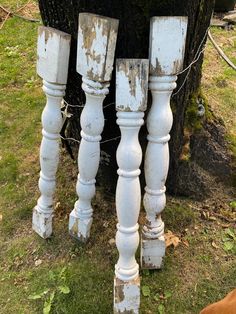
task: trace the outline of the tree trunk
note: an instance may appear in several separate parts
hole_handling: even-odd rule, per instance
[[[189,16],[188,31],[184,68],[192,62],[203,48],[207,37],[207,33],[214,4],[214,0],[162,0],[158,1],[152,0],[130,0],[126,1],[116,0],[102,0],[98,1],[86,0],[57,1],[51,0],[39,0],[39,6],[44,24],[72,34],[72,42],[68,83],[66,97],[68,103],[74,105],[83,105],[85,96],[81,90],[81,78],[76,72],[76,55],[78,16],[79,12],[89,12],[116,18],[120,21],[116,53],[116,57],[123,58],[148,58],[150,16]],[[172,98],[172,107],[174,115],[174,124],[171,132],[170,151],[170,166],[167,187],[170,192],[179,192],[183,194],[194,192],[184,188],[183,182],[187,185],[182,179],[182,172],[185,178],[194,179],[185,172],[191,171],[196,174],[196,167],[189,167],[190,162],[187,157],[189,152],[185,152],[187,146],[193,142],[192,135],[199,124],[206,125],[206,118],[198,118],[198,108],[195,100],[201,100],[199,89],[200,85],[203,54],[201,54],[196,62],[191,66],[191,71],[186,71],[179,76],[178,85]],[[101,143],[102,158],[98,182],[105,187],[114,190],[116,179],[116,166],[115,154],[118,140]],[[103,141],[119,136],[119,131],[116,123],[115,104],[104,108],[105,120],[105,128],[103,134]],[[81,109],[70,107],[70,111],[74,116],[68,120],[66,136],[80,139],[79,117]],[[110,90],[104,106],[115,102],[115,95],[114,72]],[[141,144],[145,151],[146,131],[144,127],[141,132]],[[70,145],[75,145],[72,141]],[[190,161],[195,164],[194,160]]]

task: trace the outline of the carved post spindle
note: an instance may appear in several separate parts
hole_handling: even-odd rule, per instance
[[[144,111],[146,110],[147,98],[149,61],[145,59],[117,59],[116,92],[117,123],[121,131],[121,140],[117,150],[117,162],[119,167],[118,174],[119,176],[116,191],[116,206],[118,219],[116,239],[116,243],[119,253],[119,259],[115,267],[114,292],[114,313],[138,313],[140,301],[140,288],[139,267],[135,259],[135,253],[139,245],[138,220],[140,209],[141,197],[139,177],[140,172],[139,168],[142,157],[142,151],[139,142],[138,136],[140,128],[143,123]]]
[[[156,269],[161,267],[162,259],[165,254],[164,224],[161,218],[161,213],[166,205],[165,185],[169,164],[169,151],[168,142],[170,138],[169,133],[171,129],[173,120],[172,113],[170,106],[170,98],[173,91],[176,87],[177,74],[182,68],[184,57],[187,26],[187,17],[154,17],[151,19],[150,42],[150,74],[149,85],[152,95],[152,106],[147,118],[148,142],[145,159],[145,173],[146,185],[143,203],[146,211],[146,222],[142,230],[141,261],[142,268]]]
[[[87,13],[80,13],[79,18],[78,43],[77,58],[77,72],[81,74],[83,82],[82,87],[86,95],[86,103],[81,115],[81,135],[82,139],[80,145],[78,157],[78,163],[79,171],[76,189],[78,197],[73,210],[70,215],[69,224],[69,231],[71,235],[84,242],[89,238],[93,211],[91,204],[91,200],[95,193],[95,179],[99,165],[100,155],[100,145],[101,135],[104,125],[103,106],[103,101],[108,93],[109,82],[113,68],[114,57],[118,27],[118,20]]]
[[[53,198],[56,182],[55,178],[59,159],[59,133],[62,127],[61,106],[61,102],[65,92],[67,79],[69,59],[71,35],[65,33],[49,27],[41,26],[38,31],[37,64],[37,73],[43,80],[43,89],[47,98],[47,102],[42,114],[42,124],[43,128],[42,132],[43,136],[40,149],[40,161],[41,169],[39,183],[39,187],[41,195],[33,211],[32,228],[43,238],[48,238],[52,233],[53,202]]]

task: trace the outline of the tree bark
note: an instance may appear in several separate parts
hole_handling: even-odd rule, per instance
[[[189,16],[184,69],[195,59],[196,55],[204,46],[214,4],[214,0],[159,0],[130,0],[126,1],[116,0],[102,0],[98,1],[86,0],[57,1],[53,0],[39,0],[40,11],[44,24],[72,34],[72,41],[68,82],[66,96],[67,102],[73,105],[82,105],[84,101],[84,95],[81,89],[81,78],[76,72],[76,55],[78,16],[79,12],[89,12],[120,19],[116,53],[116,58],[148,58],[150,16]],[[188,125],[188,109],[191,105],[193,97],[198,98],[200,85],[203,54],[201,54],[197,62],[192,65],[191,70],[179,75],[178,85],[175,91],[176,95],[172,97],[172,107],[174,115],[174,124],[171,132],[170,151],[170,166],[167,187],[169,191],[177,193],[185,190],[182,185],[179,191],[183,166],[183,152],[186,142],[185,130]],[[114,190],[116,179],[116,169],[115,152],[119,140],[116,140],[101,144],[103,156],[99,174],[98,181],[104,187]],[[103,141],[120,135],[116,122],[115,105],[111,105],[104,109],[105,119],[105,128],[103,134]],[[68,120],[66,133],[68,137],[80,138],[79,117],[81,109],[69,107],[73,117]],[[115,97],[114,72],[109,93],[104,105],[114,103]],[[141,144],[145,151],[146,131],[144,127],[141,132]],[[187,82],[182,86],[187,74]],[[109,163],[103,161],[108,157]],[[197,108],[193,113],[197,115]],[[184,166],[184,172],[188,168]]]

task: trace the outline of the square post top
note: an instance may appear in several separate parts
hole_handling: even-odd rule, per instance
[[[116,109],[119,111],[134,112],[141,111],[145,111],[147,106],[148,81],[149,69],[149,59],[117,59],[116,64]]]
[[[150,75],[175,75],[182,70],[184,58],[188,19],[187,17],[179,16],[163,16],[159,17],[155,17],[151,18],[150,25],[150,39],[149,48],[150,70]]]
[[[50,27],[40,26],[38,29],[37,55],[37,72],[40,77],[45,80],[52,83],[62,84],[66,84],[67,80],[70,50],[71,35]]]
[[[114,59],[118,28],[119,20],[88,13],[81,13],[79,16],[78,43],[77,52],[77,72],[83,76],[94,81],[102,82],[106,82],[110,81],[113,68]]]

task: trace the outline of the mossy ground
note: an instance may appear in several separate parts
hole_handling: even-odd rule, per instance
[[[2,217],[0,224],[0,314],[26,314],[42,313],[43,300],[32,301],[28,299],[29,295],[40,292],[51,287],[52,283],[49,272],[57,273],[66,265],[66,280],[71,292],[67,295],[57,295],[53,304],[52,313],[64,313],[71,314],[80,313],[95,314],[112,313],[114,265],[117,259],[117,252],[114,244],[109,244],[109,240],[114,238],[116,221],[114,199],[105,202],[100,192],[94,201],[95,214],[91,238],[86,245],[78,243],[69,237],[67,230],[68,216],[76,199],[75,188],[77,169],[75,164],[63,150],[59,172],[56,195],[57,207],[54,222],[54,234],[52,238],[44,241],[31,231],[32,209],[38,197],[37,183],[39,170],[38,155],[41,136],[40,115],[45,103],[45,99],[40,87],[41,83],[35,72],[36,53],[37,23],[31,23],[14,17],[7,20],[0,34],[1,49],[0,54],[0,89],[1,93],[0,136],[1,145],[0,156],[0,213]],[[168,247],[163,270],[157,271],[141,271],[142,285],[150,287],[150,296],[142,296],[141,305],[141,314],[158,313],[158,305],[163,302],[166,313],[190,314],[197,313],[207,304],[221,298],[234,287],[236,279],[235,263],[233,251],[224,252],[222,238],[226,226],[220,221],[201,218],[200,212],[193,208],[203,206],[185,199],[169,198],[167,208],[163,216],[166,222],[166,228],[179,236],[188,246],[181,244],[175,249]],[[228,84],[226,89],[211,84],[215,79],[211,69],[213,61],[219,58],[209,46],[205,65],[204,88],[207,94],[219,102],[219,97],[223,97],[222,117],[232,118],[232,108],[234,101],[233,74],[220,59],[216,77],[223,75]],[[16,7],[16,0],[5,1],[1,4],[12,8]],[[167,292],[169,296],[166,301],[160,301]],[[19,6],[27,2],[22,0],[17,2]],[[228,123],[230,132],[234,130],[232,125]],[[212,246],[213,241],[216,247]]]

